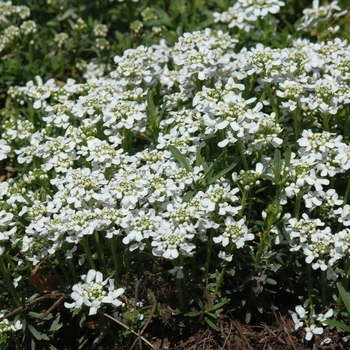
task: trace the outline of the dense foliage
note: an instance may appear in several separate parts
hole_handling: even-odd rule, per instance
[[[225,314],[247,323],[269,322],[271,310],[288,309],[297,331],[301,331],[310,347],[318,336],[328,345],[333,339],[323,334],[329,328],[344,334],[344,344],[349,344],[350,295],[348,291],[350,279],[350,153],[349,134],[350,75],[349,16],[346,1],[327,3],[296,1],[260,0],[78,1],[75,8],[67,1],[49,1],[0,2],[0,92],[1,96],[0,155],[0,270],[3,277],[0,281],[0,349],[85,349],[100,346],[110,350],[123,345],[153,347],[146,334],[152,327],[177,328],[186,336],[202,325],[219,333],[221,316]]]

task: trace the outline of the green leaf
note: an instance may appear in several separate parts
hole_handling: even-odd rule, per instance
[[[182,202],[187,203],[192,199],[194,195],[194,191],[189,191],[187,192],[183,195]]]
[[[4,350],[7,349],[7,335],[8,334],[4,333],[0,336],[0,349]]]
[[[266,283],[273,285],[277,285],[277,281],[274,280],[270,278],[267,278],[266,281]]]
[[[322,323],[324,323],[330,326],[339,328],[345,331],[350,333],[350,327],[349,327],[343,323],[338,321],[332,320],[326,320]]]
[[[198,147],[196,151],[196,166],[198,166],[198,168],[201,164],[202,166],[205,174],[208,170],[208,165],[203,159],[201,155],[201,147]]]
[[[219,179],[234,168],[238,163],[238,161],[237,161],[233,163],[229,166],[229,167],[225,169],[220,172],[215,176],[211,178],[208,182],[208,184],[215,182],[218,178]]]
[[[37,340],[47,340],[48,342],[49,338],[46,334],[38,332],[32,325],[28,325],[28,328],[29,330],[32,334]]]
[[[204,317],[205,321],[209,326],[211,328],[216,331],[218,331],[219,330],[216,324],[208,317]]]
[[[62,327],[62,323],[59,323],[60,319],[60,316],[59,313],[52,323],[49,330],[50,332],[54,332],[58,330]]]
[[[220,302],[215,304],[210,307],[210,311],[213,311],[218,309],[225,305],[229,302],[229,299],[225,299]]]
[[[183,165],[188,172],[193,172],[193,169],[189,162],[188,162],[180,152],[175,146],[169,145],[168,148],[170,152],[171,152],[173,156],[179,163]]]
[[[148,116],[150,119],[151,124],[153,124],[154,118],[156,117],[157,113],[157,111],[154,103],[152,94],[150,90],[150,88],[147,93],[147,98],[146,96],[147,103],[146,112]]]
[[[290,147],[288,147],[287,151],[285,153],[285,158],[284,171],[283,176],[285,177],[288,171],[287,170],[288,167],[290,166],[291,158],[292,151]]]
[[[204,308],[204,304],[200,298],[195,294],[193,294],[193,298],[195,301],[203,311]]]
[[[346,292],[346,291],[342,285],[338,282],[336,284],[341,297],[349,314],[350,314],[350,294]]]
[[[189,312],[185,314],[185,316],[190,317],[195,317],[199,316],[199,313],[197,312],[191,311],[193,312]]]
[[[281,175],[282,162],[281,164],[281,153],[279,149],[275,149],[274,156],[274,168],[275,182],[277,185],[280,181]]]

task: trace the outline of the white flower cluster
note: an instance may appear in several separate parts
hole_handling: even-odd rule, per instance
[[[122,288],[115,289],[114,279],[108,278],[104,281],[102,273],[91,269],[87,274],[81,277],[84,283],[79,282],[79,283],[74,285],[72,289],[71,298],[75,301],[72,303],[66,303],[64,304],[66,308],[80,309],[84,305],[89,307],[89,315],[95,315],[102,304],[110,304],[117,307],[123,304],[118,298],[124,293],[124,289]]]
[[[321,6],[319,0],[313,0],[312,4],[312,8],[307,8],[303,10],[303,17],[301,18],[301,22],[298,27],[299,30],[310,30],[318,27],[319,23],[324,22],[334,17],[338,18],[346,14],[347,10],[342,11],[339,5],[337,0],[335,0],[329,3],[322,2]]]
[[[0,190],[3,208],[2,216],[11,230],[20,222],[27,222],[23,228],[10,234],[5,227],[2,241],[20,245],[21,254],[34,264],[64,247],[68,260],[88,236],[101,236],[105,241],[117,239],[131,252],[147,251],[155,256],[172,260],[175,268],[170,271],[180,279],[185,272],[179,261],[193,256],[208,239],[210,230],[217,231],[212,241],[225,250],[219,253],[220,258],[230,261],[233,247],[240,249],[248,245],[255,237],[248,228],[249,224],[241,214],[240,199],[264,178],[282,187],[280,203],[286,207],[293,201],[299,201],[309,214],[315,207],[324,210],[322,219],[312,219],[306,213],[301,220],[289,214],[290,220],[284,223],[290,238],[292,252],[302,251],[313,268],[327,270],[328,278],[336,278],[340,272],[338,263],[348,254],[348,228],[350,211],[331,184],[335,175],[342,176],[350,169],[350,146],[344,142],[334,116],[342,118],[342,110],[349,102],[350,49],[346,43],[339,40],[317,44],[297,39],[290,48],[274,49],[261,45],[235,53],[235,40],[223,32],[206,30],[185,34],[171,49],[163,42],[148,48],[142,46],[115,57],[116,69],[107,77],[91,76],[85,84],[79,84],[71,79],[59,86],[51,79],[44,84],[40,77],[17,90],[23,100],[32,102],[38,113],[43,113],[45,125],[37,131],[31,122],[7,120],[4,145],[14,147],[19,164],[36,166],[19,181],[11,181]],[[204,153],[204,139],[215,138],[219,150],[224,148],[231,163],[234,152],[252,159],[248,169],[233,175],[233,180],[219,176],[211,180],[202,157]],[[94,314],[102,302],[113,303],[114,287],[107,291],[101,273],[89,272],[83,283],[74,285],[72,297],[75,301],[70,307],[79,308],[85,303]],[[284,183],[278,180],[271,155],[277,147],[296,139],[299,149],[291,154],[289,165],[281,164],[281,173],[289,179]],[[332,233],[329,220],[340,224],[341,229]],[[303,130],[292,130],[293,118],[302,125]],[[271,212],[264,211],[261,216],[270,220]],[[174,157],[174,146],[184,160]],[[158,106],[152,110],[152,99],[157,99]],[[275,227],[270,233],[279,233]]]
[[[22,329],[23,326],[20,320],[11,323],[8,319],[4,318],[3,318],[5,314],[4,313],[0,313],[0,337],[5,333],[12,332],[10,331],[15,332]]]
[[[295,324],[295,330],[299,329],[304,326],[305,336],[305,340],[310,341],[314,335],[318,335],[323,334],[324,330],[322,326],[326,326],[326,323],[324,323],[328,318],[332,317],[334,312],[333,309],[329,309],[325,314],[321,314],[315,315],[316,314],[308,315],[308,311],[306,311],[301,305],[295,306],[295,312],[292,313],[291,316]],[[324,341],[328,342],[330,338],[326,338]]]
[[[7,27],[0,33],[0,53],[9,45],[17,39],[18,39],[23,35],[28,35],[37,31],[35,22],[31,21],[25,21],[19,26],[13,25],[10,23],[18,23],[18,21],[24,20],[30,16],[30,8],[26,6],[20,5],[12,5],[11,1],[4,2],[0,0],[0,22]]]
[[[216,22],[228,23],[228,28],[232,28],[236,27],[247,32],[255,28],[253,22],[265,17],[269,14],[277,14],[280,10],[281,7],[285,5],[284,1],[274,0],[261,0],[257,1],[253,0],[238,0],[233,6],[228,8],[228,10],[221,13],[215,11],[213,14]]]

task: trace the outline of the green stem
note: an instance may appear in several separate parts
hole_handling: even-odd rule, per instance
[[[215,231],[214,229],[211,229],[210,232],[208,239],[208,244],[206,258],[205,271],[204,275],[204,279],[205,281],[208,277],[209,268],[210,264],[211,257],[213,246],[213,238]]]
[[[350,259],[348,256],[345,261],[344,272],[344,276],[341,283],[343,287],[347,290],[348,288],[350,276]]]
[[[65,284],[64,278],[63,280],[61,276],[61,275],[54,266],[53,268],[52,266],[52,271],[58,280],[61,286]]]
[[[325,113],[322,114],[323,122],[323,130],[325,131],[329,131],[329,115]]]
[[[216,287],[213,295],[214,297],[218,294],[217,293],[219,290],[224,279],[224,278],[228,264],[227,260],[226,262],[225,260],[225,265],[223,266],[220,274],[219,279],[216,284]]]
[[[99,234],[95,229],[94,234],[94,238],[97,248],[98,254],[98,258],[101,265],[102,267],[103,265],[104,270],[107,271],[107,266],[103,250],[101,244]]]
[[[322,302],[322,306],[324,309],[327,305],[326,304],[326,297],[327,279],[327,272],[325,271],[321,271],[321,286]]]
[[[65,58],[63,52],[63,51],[60,47],[59,51],[60,65],[60,75],[61,79],[63,79],[65,70]]]
[[[127,281],[129,284],[131,276],[131,272],[130,251],[128,247],[125,251],[125,261],[126,269]]]
[[[119,261],[117,253],[116,239],[117,239],[114,235],[110,240],[111,246],[110,250],[111,250],[113,258],[114,268],[115,270],[114,277],[117,284],[118,286],[119,284]]]
[[[4,278],[6,283],[7,287],[12,295],[13,298],[17,306],[20,307],[21,305],[21,303],[18,295],[13,284],[12,279],[6,268],[3,257],[1,255],[0,260],[0,271]]]
[[[294,130],[295,140],[298,140],[300,136],[300,119],[299,108],[296,108],[293,112],[293,118]]]
[[[78,281],[78,280],[75,269],[73,262],[73,260],[71,259],[67,259],[67,262],[70,269],[71,273],[72,274],[74,283],[77,283]]]
[[[255,257],[255,266],[257,269],[259,265],[266,245],[265,243],[269,235],[270,229],[269,227],[268,229],[264,230],[261,236],[261,238],[259,244],[257,253]]]
[[[350,260],[349,256],[348,256],[345,261],[344,268],[344,275],[342,279],[341,284],[344,288],[346,290],[348,290],[350,275]],[[342,302],[342,298],[340,294],[339,294],[337,299],[336,304],[341,304]]]
[[[300,216],[300,211],[301,201],[303,193],[301,189],[297,195],[295,202],[294,211],[294,217],[298,220]]]
[[[34,45],[32,41],[29,41],[28,47],[29,61],[30,71],[32,70],[33,66],[33,45]]]
[[[181,279],[177,279],[177,284],[178,294],[180,306],[181,311],[185,311],[185,306],[183,296],[182,284],[182,280]]]
[[[276,122],[277,125],[279,117],[279,112],[280,108],[276,105],[274,96],[273,95],[270,83],[265,83],[265,85],[270,102],[273,112],[275,112],[276,116],[275,118]]]
[[[348,198],[350,190],[350,176],[348,176],[348,178],[346,190],[344,197],[343,205],[345,206],[347,204],[348,200]]]
[[[243,163],[244,170],[247,171],[249,170],[248,162],[247,161],[244,151],[242,140],[238,138],[236,143],[238,147],[239,152]]]
[[[87,259],[91,268],[95,270],[96,270],[96,266],[94,261],[92,257],[92,255],[87,238],[84,236],[81,240],[81,244],[82,244],[86,254]]]
[[[313,308],[314,310],[312,295],[312,269],[311,264],[307,264],[307,284],[308,296],[310,308],[310,314],[313,314]]]
[[[59,264],[61,272],[62,272],[66,280],[69,284],[71,284],[71,280],[66,271],[66,269],[65,265],[62,260],[60,256],[59,251],[56,251],[56,258]]]
[[[348,105],[348,111],[345,115],[344,130],[344,135],[345,141],[348,141],[349,137],[349,126],[350,120],[349,116],[350,112],[350,105]]]
[[[241,202],[241,208],[238,214],[238,217],[243,217],[243,213],[246,206],[246,204],[245,206],[247,200],[249,191],[246,191],[243,187],[243,190]]]

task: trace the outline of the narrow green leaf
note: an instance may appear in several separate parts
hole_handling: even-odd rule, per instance
[[[277,285],[277,281],[273,280],[275,279],[267,278],[266,281],[266,283],[273,285]]]
[[[199,316],[199,313],[197,312],[191,311],[193,312],[189,312],[185,314],[185,316],[190,317],[195,317]]]
[[[238,163],[238,161],[237,161],[233,163],[229,166],[229,167],[223,170],[209,180],[208,183],[209,184],[214,182],[218,179],[219,179],[234,168],[235,168]]]
[[[203,311],[204,308],[204,304],[200,298],[195,294],[193,294],[193,298],[195,301]]]
[[[219,330],[216,324],[208,317],[204,317],[204,318],[206,322],[209,326],[211,328],[216,331],[218,331]]]
[[[277,185],[280,181],[281,175],[282,162],[281,164],[281,153],[279,149],[275,149],[274,156],[274,168],[275,182]]]
[[[345,331],[350,333],[350,327],[349,327],[343,323],[338,321],[332,320],[325,320],[324,323],[330,326],[339,328]]]
[[[211,307],[210,308],[211,311],[217,310],[218,309],[225,305],[229,302],[229,299],[224,299],[224,300],[220,302],[215,304]]]
[[[38,340],[49,340],[48,336],[46,334],[38,332],[32,325],[28,325],[28,328],[34,337]]]
[[[150,117],[151,125],[156,113],[156,109],[154,103],[152,94],[150,90],[148,90],[146,100],[147,100],[147,104],[146,111],[147,115]]]
[[[182,201],[186,203],[187,203],[192,199],[194,195],[194,191],[189,191],[187,192],[183,195]]]
[[[180,152],[175,146],[169,145],[168,148],[170,152],[171,152],[173,156],[179,163],[183,165],[188,172],[193,172],[193,169],[189,162],[188,162]]]
[[[286,168],[287,169],[290,166],[291,158],[292,151],[290,147],[288,147],[287,151],[285,153],[285,157],[284,172],[283,174],[284,178],[287,172]]]
[[[196,151],[196,166],[198,166],[198,168],[201,164],[202,166],[205,174],[208,170],[208,165],[203,159],[201,155],[201,147],[198,147]]]
[[[346,291],[342,285],[338,282],[336,284],[341,297],[349,314],[350,314],[350,294],[346,292]]]
[[[62,327],[62,323],[58,323],[60,322],[60,316],[58,313],[58,315],[54,320],[51,325],[49,330],[50,332],[54,332],[58,330]]]

